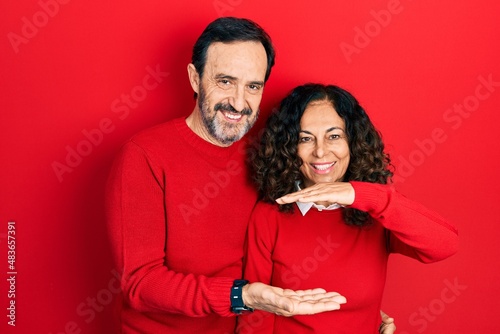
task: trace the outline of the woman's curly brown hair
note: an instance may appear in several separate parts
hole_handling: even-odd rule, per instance
[[[364,110],[350,93],[339,87],[333,85],[311,84],[305,84],[292,90],[290,94],[282,100],[279,110],[271,115],[267,121],[266,126],[262,135],[260,145],[252,164],[254,179],[258,188],[260,200],[271,203],[275,203],[275,199],[295,191],[295,182],[302,179],[300,168],[302,162],[297,153],[301,118],[309,103],[315,101],[330,101],[338,114],[345,122],[348,144],[350,152],[350,163],[342,181],[361,181],[384,184],[388,183],[393,174],[389,155],[384,152],[384,145],[380,134],[375,128]],[[363,226],[371,222],[370,216],[365,212],[347,207],[344,211],[344,221],[350,225]],[[280,212],[293,212],[293,204],[280,205]]]

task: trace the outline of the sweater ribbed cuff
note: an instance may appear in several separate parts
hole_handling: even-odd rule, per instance
[[[212,279],[208,286],[209,290],[207,297],[213,311],[221,316],[234,316],[235,314],[230,311],[230,293],[234,280],[234,278],[217,277]]]
[[[363,182],[351,181],[350,182],[355,191],[355,198],[354,202],[350,207],[363,211],[370,213],[372,216],[376,216],[384,210],[387,206],[390,200],[390,195],[393,191],[392,187],[388,185],[379,184]]]

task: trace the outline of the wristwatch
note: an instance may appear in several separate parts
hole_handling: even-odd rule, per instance
[[[253,312],[253,309],[245,305],[242,298],[242,287],[250,283],[248,280],[234,280],[230,295],[230,299],[231,304],[230,308],[231,312],[232,312],[238,315],[242,314],[247,313]]]

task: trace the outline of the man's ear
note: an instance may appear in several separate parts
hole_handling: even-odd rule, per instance
[[[187,67],[189,80],[193,90],[194,90],[194,92],[198,94],[199,93],[200,77],[195,67],[191,62]]]

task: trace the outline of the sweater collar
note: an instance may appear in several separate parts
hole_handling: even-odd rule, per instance
[[[314,207],[315,208],[319,211],[328,210],[335,210],[341,208],[342,208],[342,206],[338,204],[334,203],[335,204],[330,204],[327,208],[323,205],[319,205],[314,203],[315,202],[304,202],[306,203],[300,202],[296,202],[297,205],[303,216],[312,208]]]
[[[313,202],[296,202],[296,204],[303,216],[305,216],[307,212],[309,212],[310,209],[314,207],[315,208],[319,211],[328,210],[334,210],[344,207],[340,205],[335,203],[331,204],[327,207],[323,205],[319,205]],[[300,184],[300,181],[295,181],[295,186],[298,192],[299,191],[301,190]]]
[[[200,137],[194,132],[189,128],[186,122],[186,117],[182,117],[175,120],[175,125],[179,132],[189,145],[195,148],[199,151],[203,153],[211,156],[218,157],[222,158],[230,156],[239,149],[245,155],[245,140],[240,140],[227,147],[223,147],[215,145],[205,140]]]

